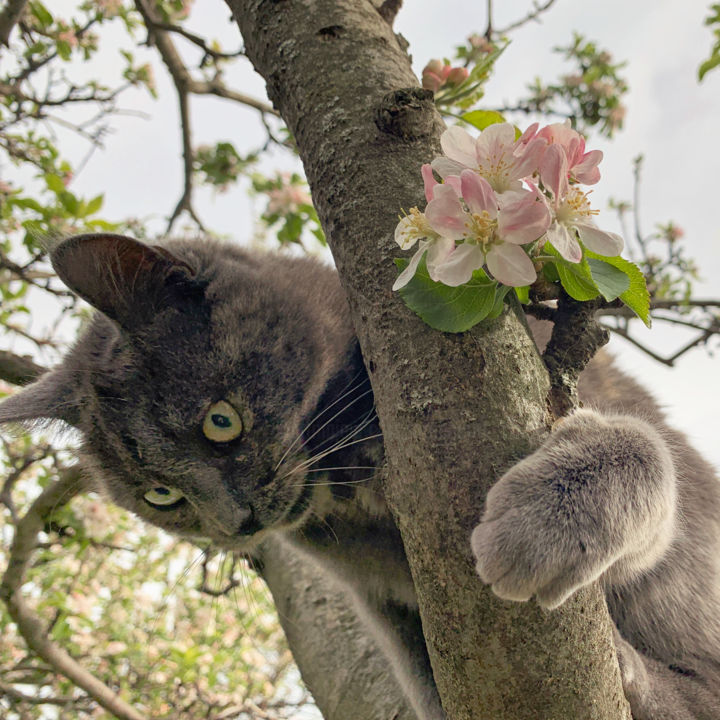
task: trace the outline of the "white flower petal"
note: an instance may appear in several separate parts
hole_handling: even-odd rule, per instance
[[[430,243],[427,241],[420,243],[419,249],[416,252],[411,259],[408,265],[401,273],[396,280],[392,287],[393,292],[394,291],[398,290],[406,285],[413,277],[422,258]]]
[[[582,259],[582,250],[574,235],[570,232],[566,226],[556,221],[550,226],[546,234],[547,238],[564,259],[576,263]]]
[[[412,215],[405,215],[399,222],[395,229],[394,238],[396,242],[402,250],[407,250],[414,246],[420,237],[415,220]]]
[[[441,146],[446,156],[451,159],[468,167],[474,167],[476,155],[475,152],[475,141],[471,135],[457,125],[449,128],[442,133],[441,138]]]
[[[435,271],[438,265],[443,264],[453,252],[456,246],[455,242],[452,238],[444,237],[440,237],[431,243],[427,253],[426,262],[428,273],[433,280],[435,280]]]
[[[488,253],[486,259],[488,269],[493,276],[503,284],[515,287],[520,287],[531,284],[537,277],[533,263],[526,253],[518,245],[503,244],[494,246]]]
[[[467,169],[467,166],[443,156],[439,156],[432,161],[431,166],[443,179],[449,176],[459,176],[464,169]]]
[[[603,231],[593,225],[586,223],[574,223],[577,229],[581,240],[589,250],[603,256],[614,257],[618,255],[622,252],[624,245],[624,241],[622,237],[615,233],[611,233]]]
[[[434,272],[431,276],[433,280],[454,287],[461,285],[469,281],[473,272],[484,264],[484,255],[479,246],[467,243],[457,246],[444,263],[435,266]]]

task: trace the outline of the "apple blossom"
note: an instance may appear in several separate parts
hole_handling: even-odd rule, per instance
[[[547,148],[540,165],[540,177],[544,187],[551,193],[550,206],[555,216],[546,236],[556,250],[568,261],[578,263],[582,258],[582,249],[576,238],[576,234],[588,249],[600,255],[613,257],[619,255],[625,245],[620,235],[599,230],[591,219],[598,212],[591,208],[586,194],[575,185],[570,185],[568,178],[568,159],[564,146],[554,143]]]
[[[425,219],[442,237],[464,242],[434,264],[434,278],[450,286],[457,286],[469,281],[474,271],[484,265],[497,280],[508,286],[525,286],[537,279],[533,262],[520,246],[531,243],[543,235],[551,222],[547,207],[532,193],[527,191],[510,194],[505,200],[498,198],[487,180],[470,170],[464,170],[461,174],[462,202],[455,192],[445,193],[427,206]]]
[[[570,178],[580,183],[589,185],[597,183],[600,178],[600,172],[597,166],[603,158],[603,153],[598,150],[585,152],[585,140],[578,132],[571,128],[569,121],[562,123],[557,123],[546,126],[537,133],[537,137],[545,138],[549,144],[559,144],[565,151],[568,163],[568,171]]]
[[[545,139],[527,132],[516,141],[514,125],[507,123],[489,125],[475,140],[463,129],[456,126],[448,129],[441,135],[441,145],[445,155],[434,160],[432,166],[443,178],[460,175],[464,169],[471,169],[486,179],[497,193],[522,189],[521,180],[535,172],[546,143]]]

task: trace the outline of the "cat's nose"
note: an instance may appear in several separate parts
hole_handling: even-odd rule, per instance
[[[253,514],[251,508],[246,506],[241,506],[231,502],[226,503],[221,503],[216,507],[214,507],[211,515],[207,518],[216,531],[220,531],[223,535],[233,536],[248,534],[251,533],[244,529],[253,523]]]

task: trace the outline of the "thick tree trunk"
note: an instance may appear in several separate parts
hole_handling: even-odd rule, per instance
[[[392,259],[398,252],[391,237],[400,209],[422,204],[419,166],[437,154],[442,124],[427,92],[418,88],[402,41],[368,0],[228,0],[244,37],[247,54],[267,83],[268,93],[296,138],[316,204],[347,294],[375,394],[389,461],[388,499],[399,522],[418,594],[425,634],[440,695],[450,720],[481,718],[496,720],[582,719],[617,720],[630,717],[620,684],[609,619],[599,590],[591,587],[553,613],[544,613],[533,603],[522,605],[500,602],[476,579],[469,547],[469,533],[480,515],[485,494],[502,471],[538,445],[548,431],[546,373],[521,321],[511,311],[477,330],[460,335],[443,335],[422,324],[390,289],[396,273]]]

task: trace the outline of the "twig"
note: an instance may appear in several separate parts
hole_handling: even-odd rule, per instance
[[[542,13],[546,11],[554,4],[555,0],[547,0],[544,4],[540,5],[536,2],[533,2],[534,10],[530,12],[523,18],[514,22],[502,29],[495,31],[495,34],[501,36],[527,23],[537,19]]]
[[[598,299],[585,302],[579,302],[570,298],[566,293],[561,292],[554,316],[555,320],[551,337],[543,354],[543,359],[549,372],[551,385],[547,400],[549,409],[556,418],[560,418],[578,406],[577,383],[581,372],[596,353],[598,349],[608,342],[609,336],[608,332],[594,317],[597,310],[604,301]]]
[[[673,367],[676,361],[690,350],[706,342],[716,332],[709,330],[703,333],[685,345],[679,350],[669,357],[665,357],[660,355],[641,343],[630,335],[625,329],[617,326],[603,324],[604,327],[611,332],[625,339],[644,353],[655,360],[669,367]]]
[[[100,705],[120,720],[145,720],[145,718],[109,688],[86,670],[64,650],[49,639],[43,622],[26,603],[21,589],[36,546],[38,533],[42,530],[47,518],[60,506],[86,488],[79,467],[73,467],[64,471],[59,480],[45,488],[16,526],[7,568],[0,584],[0,597],[6,604],[10,615],[30,649],[84,691]]]
[[[206,57],[211,57],[216,60],[221,59],[231,59],[236,57],[246,55],[242,49],[231,53],[218,51],[208,46],[205,39],[193,33],[178,25],[157,21],[153,21],[153,26],[157,29],[178,34],[197,46],[203,51]]]
[[[85,699],[81,697],[67,696],[44,696],[30,695],[23,693],[10,685],[0,681],[0,695],[5,695],[11,698],[15,701],[35,705],[42,705],[46,704],[63,706],[75,704]]]
[[[14,385],[24,385],[36,379],[45,371],[45,368],[37,364],[28,356],[20,356],[10,352],[0,350],[0,379]]]

